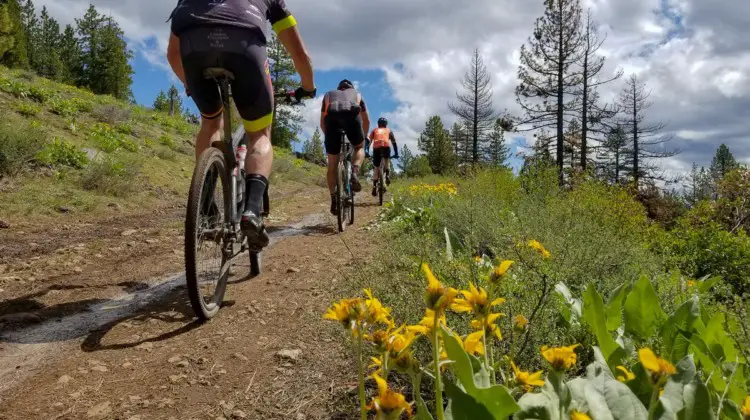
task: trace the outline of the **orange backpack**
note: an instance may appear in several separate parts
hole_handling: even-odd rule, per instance
[[[371,138],[373,144],[373,148],[390,147],[390,134],[391,132],[389,128],[377,128],[372,131]]]

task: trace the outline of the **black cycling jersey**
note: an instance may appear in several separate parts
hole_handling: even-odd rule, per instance
[[[254,30],[260,35],[261,39],[267,42],[263,29],[268,21],[272,24],[275,33],[296,25],[296,21],[286,7],[284,0],[180,0],[170,17],[172,21],[171,28],[172,32],[178,36],[187,29],[202,26],[232,26]]]

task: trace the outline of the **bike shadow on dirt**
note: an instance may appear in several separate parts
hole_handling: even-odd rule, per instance
[[[166,340],[196,328],[201,324],[196,322],[185,291],[184,276],[176,276],[154,285],[137,282],[126,282],[118,284],[127,293],[115,299],[93,298],[45,306],[39,299],[51,290],[59,290],[59,286],[52,286],[45,290],[0,303],[0,336],[0,343],[25,344],[39,344],[68,341],[85,337],[81,347],[85,351],[93,351],[134,347],[148,341],[153,342]],[[175,324],[176,328],[148,338],[132,340],[132,334],[123,340],[124,334],[113,334],[107,337],[117,326],[127,322],[129,327],[159,323]],[[82,289],[88,286],[61,286],[66,289]],[[225,302],[225,306],[231,306],[232,302]]]

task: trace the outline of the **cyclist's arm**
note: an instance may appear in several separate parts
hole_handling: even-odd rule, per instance
[[[398,156],[398,148],[395,136],[392,131],[391,133],[390,131],[389,138],[393,146],[394,152],[394,156]]]
[[[370,121],[369,116],[366,105],[363,98],[360,101],[360,107],[361,111],[360,114],[362,118],[363,124],[363,129],[364,133],[368,133],[370,128]]]
[[[325,125],[326,109],[326,102],[329,94],[325,94],[322,103],[321,112],[320,123],[320,127],[323,134],[325,137],[326,129]]]
[[[185,75],[181,57],[180,44],[179,38],[175,34],[170,32],[170,36],[167,51],[167,58],[170,65],[175,74],[182,83],[186,86]]]
[[[279,40],[291,56],[296,70],[301,79],[301,84],[304,89],[311,92],[315,89],[313,69],[311,59],[307,51],[300,35],[297,29],[297,22],[288,10],[286,9],[283,1],[279,1],[269,9],[269,18],[277,35]]]

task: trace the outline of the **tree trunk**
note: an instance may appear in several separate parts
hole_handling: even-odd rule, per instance
[[[635,186],[637,191],[639,185],[639,161],[638,128],[638,119],[637,87],[635,83],[633,85],[633,160],[633,173]]]
[[[478,121],[479,81],[479,66],[475,66],[474,101],[474,107],[473,130],[473,151],[472,162],[476,165],[478,161]],[[478,51],[474,53],[478,55]]]
[[[563,118],[564,114],[563,110],[564,102],[563,88],[564,76],[563,62],[564,58],[563,28],[563,24],[561,21],[558,31],[558,60],[557,91],[557,152],[556,154],[558,170],[558,182],[561,187],[564,183],[564,178],[563,174],[564,160],[563,133]],[[558,1],[558,9],[560,20],[563,16],[563,8],[562,1]]]
[[[580,163],[582,171],[586,171],[587,165],[587,142],[588,120],[588,51],[584,57],[583,70],[583,95],[582,99],[583,103],[581,119],[582,117],[581,132],[581,156]],[[587,38],[589,36],[587,31]]]

